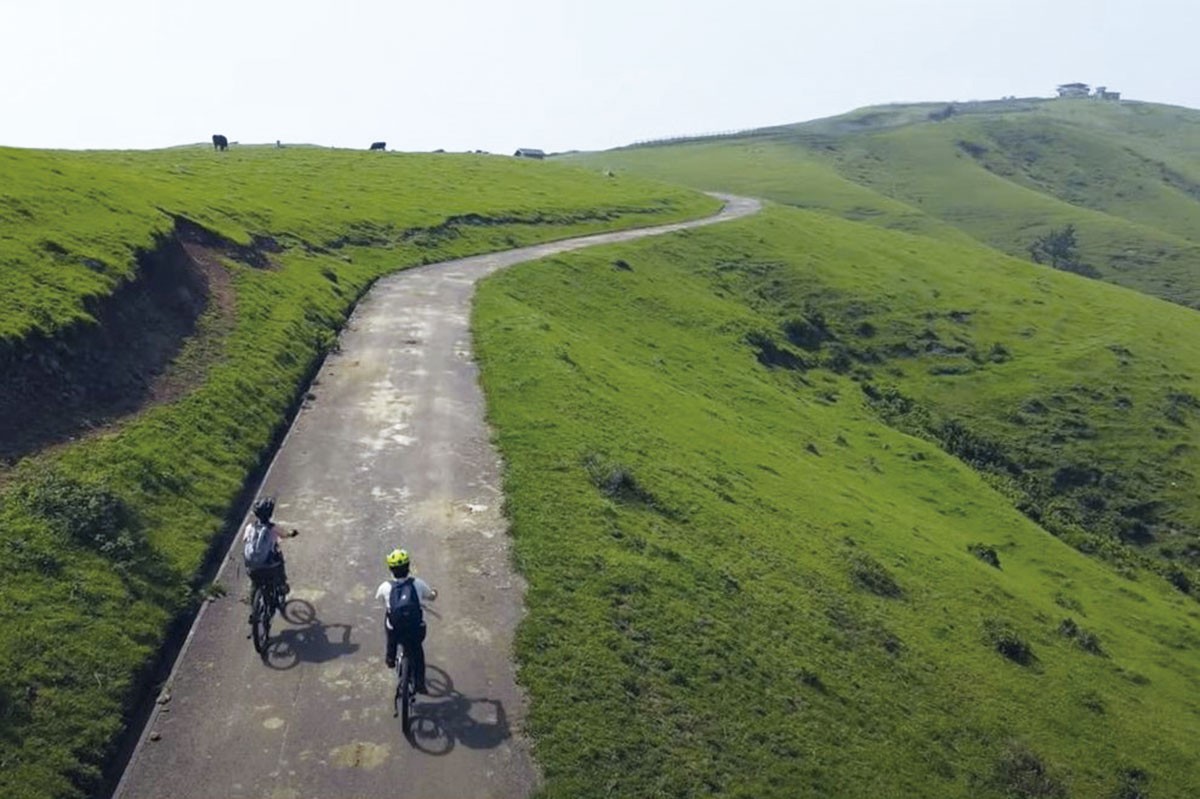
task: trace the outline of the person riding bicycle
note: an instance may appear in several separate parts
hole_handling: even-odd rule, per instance
[[[396,549],[386,556],[386,564],[394,577],[379,585],[376,596],[383,601],[385,612],[385,628],[387,644],[385,661],[388,668],[395,668],[397,645],[402,646],[406,657],[412,658],[415,689],[417,693],[427,693],[425,679],[425,662],[423,646],[427,631],[420,602],[436,600],[437,592],[424,581],[410,575],[411,562],[409,554],[405,549]]]
[[[280,536],[277,526],[271,519],[275,506],[274,498],[267,497],[256,501],[253,510],[256,519],[246,526],[243,535],[244,563],[253,584],[261,586],[274,582],[280,583],[285,597],[290,591],[286,574],[285,562],[280,546]]]

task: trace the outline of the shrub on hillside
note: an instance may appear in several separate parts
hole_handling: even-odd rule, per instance
[[[854,553],[851,557],[850,573],[853,580],[858,587],[885,598],[899,598],[903,595],[903,591],[889,571],[881,564],[869,555],[865,553]]]
[[[800,356],[788,348],[781,346],[767,333],[760,331],[754,331],[746,335],[746,342],[754,348],[757,360],[763,365],[769,368],[783,368],[791,370],[806,370],[810,365]]]
[[[987,619],[984,623],[985,634],[986,638],[996,651],[1008,659],[1020,665],[1027,666],[1034,664],[1037,660],[1029,643],[1023,639],[1012,625],[1006,621],[998,619]]]
[[[820,312],[810,313],[808,318],[798,317],[784,323],[783,330],[789,342],[796,346],[809,351],[819,350],[824,342],[835,340],[836,336],[830,330],[824,317]]]
[[[1093,267],[1080,262],[1074,224],[1068,224],[1064,228],[1053,230],[1036,240],[1028,247],[1032,259],[1039,264],[1049,264],[1054,268],[1092,278],[1099,278],[1102,274]]]
[[[1063,783],[1049,771],[1046,765],[1037,754],[1022,744],[1013,742],[995,763],[990,781],[992,786],[1008,796],[1018,799],[1066,799],[1068,792]]]
[[[988,545],[980,543],[967,545],[967,550],[976,557],[997,569],[1001,569],[1000,560],[997,551],[992,547]]]
[[[1130,768],[1123,771],[1120,776],[1117,788],[1113,795],[1113,799],[1149,799],[1150,795],[1149,790],[1150,774],[1138,768]]]
[[[1185,571],[1179,568],[1173,568],[1168,572],[1167,577],[1168,581],[1177,589],[1183,593],[1190,594],[1193,586],[1191,580]]]
[[[954,104],[948,104],[942,108],[929,113],[927,118],[933,121],[944,121],[957,113],[957,110]]]
[[[1096,635],[1079,627],[1073,619],[1068,617],[1061,622],[1058,629],[1059,634],[1074,641],[1080,648],[1092,654],[1103,656],[1105,654]]]
[[[141,550],[143,541],[132,514],[121,498],[105,485],[86,483],[48,468],[21,484],[16,493],[17,501],[31,514],[44,520],[55,534],[72,543],[93,550],[119,563],[128,563],[134,560]]]
[[[621,502],[656,505],[656,499],[653,494],[639,484],[630,468],[621,464],[609,461],[596,453],[591,453],[584,458],[584,466],[592,482],[605,496]]]

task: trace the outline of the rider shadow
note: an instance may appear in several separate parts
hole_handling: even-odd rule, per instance
[[[430,694],[421,697],[414,708],[409,739],[414,747],[424,753],[439,756],[448,754],[458,743],[471,749],[489,749],[497,747],[512,736],[503,705],[500,701],[484,697],[467,697],[454,689],[452,680],[444,669],[426,664],[426,683]]]
[[[293,599],[286,604],[282,614],[288,622],[303,626],[286,628],[273,633],[264,653],[264,660],[271,669],[286,670],[293,668],[301,662],[320,663],[349,655],[357,651],[360,645],[351,641],[352,625],[336,623],[327,625],[317,618],[314,606],[305,600]]]

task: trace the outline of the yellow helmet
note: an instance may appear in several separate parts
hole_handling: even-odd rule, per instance
[[[410,559],[408,552],[404,549],[397,548],[386,556],[386,563],[389,568],[396,568],[408,564]]]

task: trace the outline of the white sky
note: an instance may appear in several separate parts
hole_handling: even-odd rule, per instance
[[[1200,108],[1196,38],[1200,31],[1198,0],[651,0],[390,0],[0,0],[0,146],[145,149],[206,140],[217,131],[240,143],[276,141],[359,147],[384,139],[392,150],[599,149],[643,139],[803,121],[883,102],[1049,96],[1058,83],[1080,81],[1121,91],[1124,97]]]

